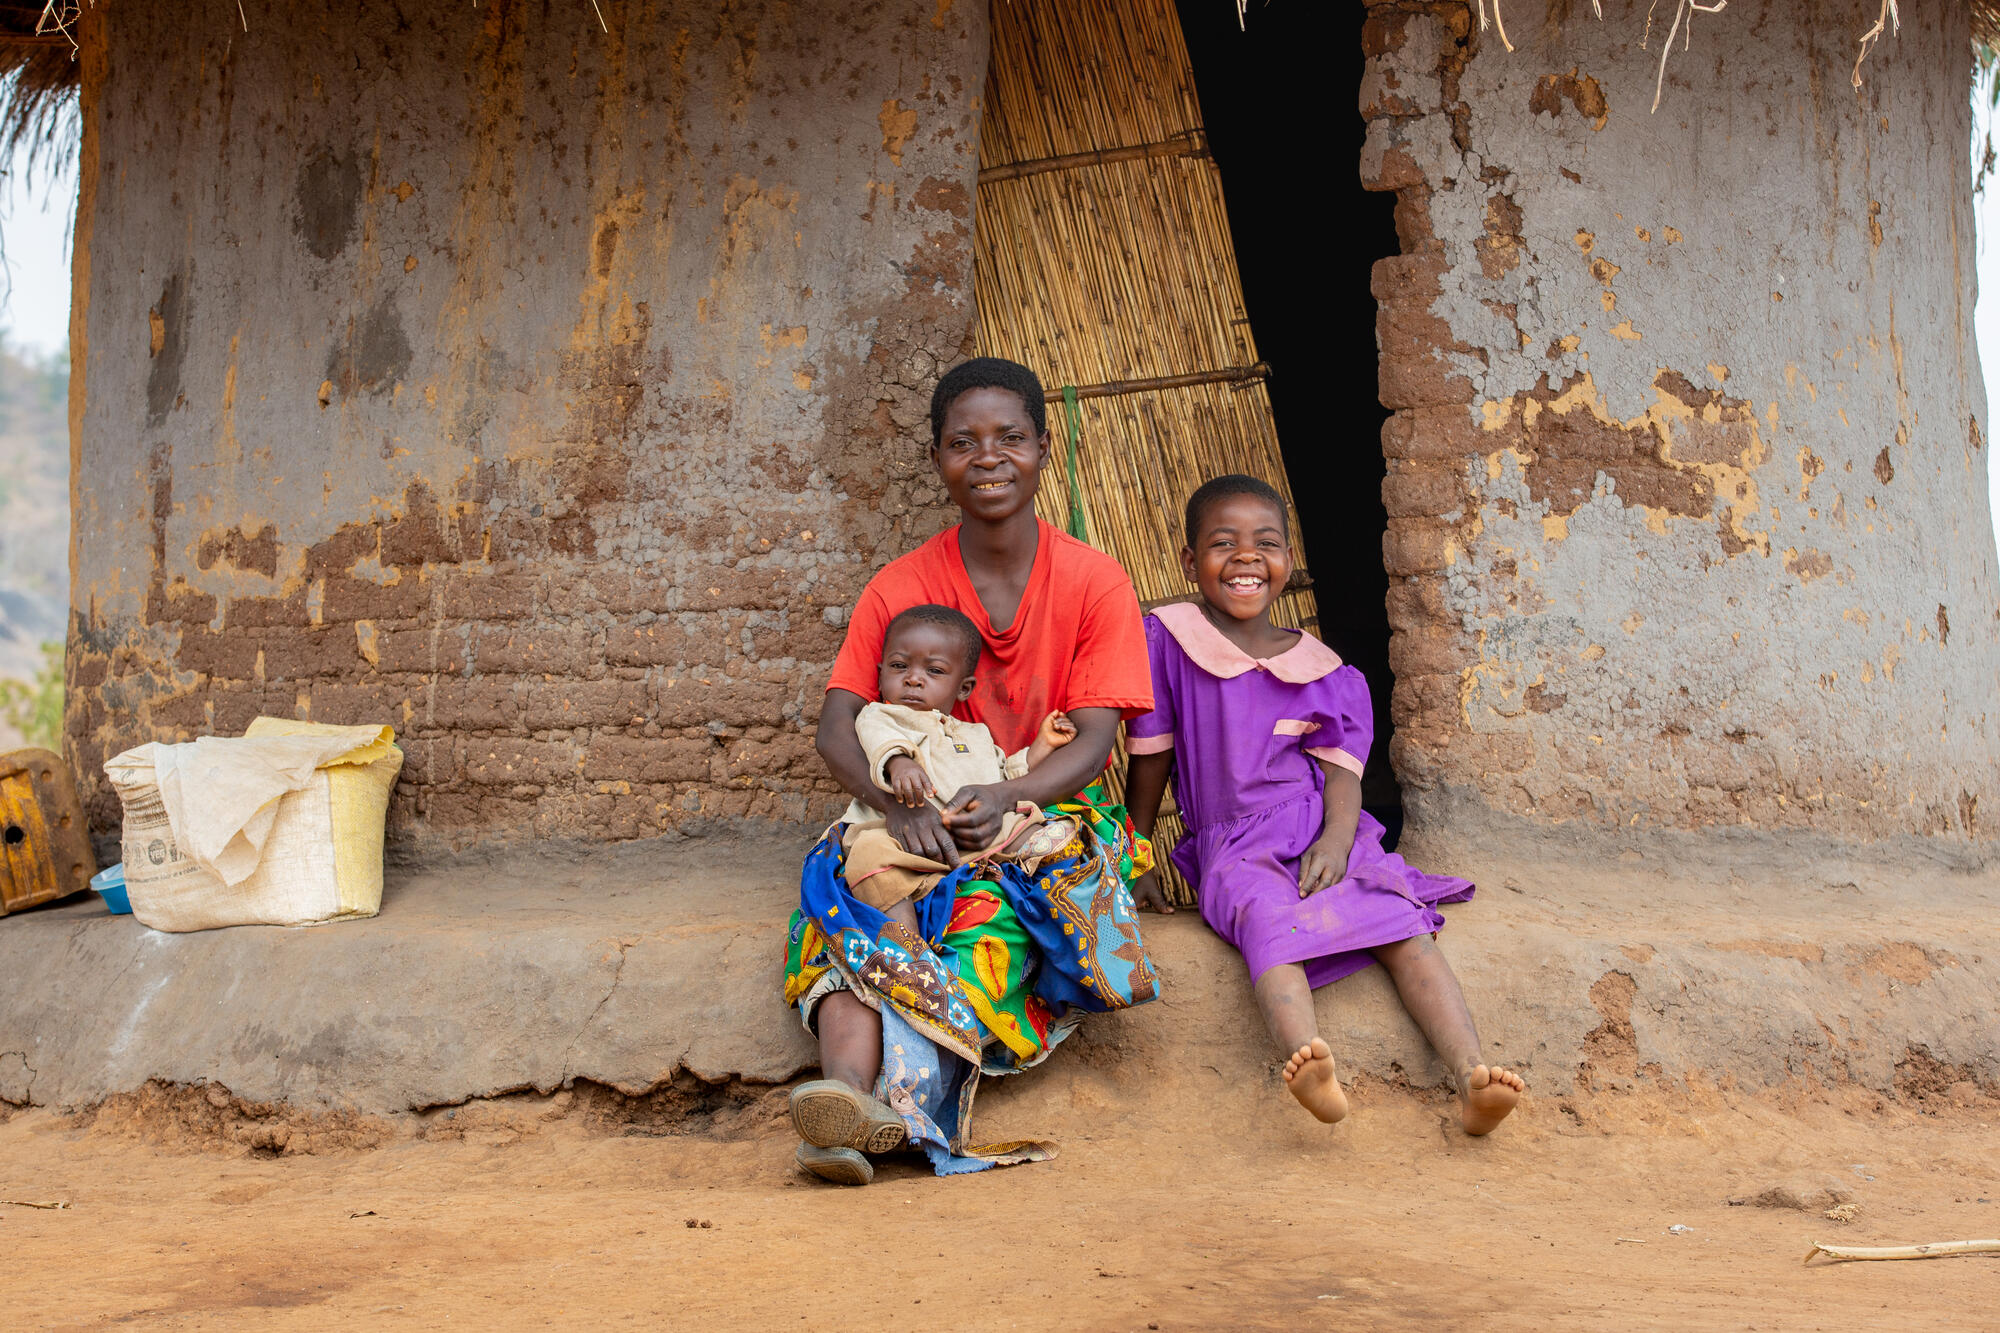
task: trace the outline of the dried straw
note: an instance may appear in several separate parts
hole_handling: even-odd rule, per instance
[[[1690,47],[1693,12],[1720,13],[1729,0],[1702,3],[1697,0],[1674,0],[1673,16],[1667,39],[1661,48],[1652,111],[1656,113],[1662,96],[1665,69],[1677,34],[1681,36],[1683,52]],[[1975,54],[1987,57],[2000,49],[2000,4],[1993,0],[1970,0],[1971,32]],[[1858,38],[1859,52],[1850,78],[1855,89],[1862,88],[1861,67],[1882,36],[1898,34],[1901,28],[1897,0],[1881,0],[1877,21]],[[1547,10],[1547,24],[1553,33],[1569,18],[1572,0],[1550,0]],[[1641,49],[1647,49],[1659,0],[1650,0],[1642,34]],[[1508,42],[1500,11],[1501,0],[1493,0],[1493,20],[1508,51],[1516,49]],[[1482,30],[1487,27],[1486,0],[1476,0]],[[1601,0],[1591,0],[1595,17],[1602,20]]]
[[[54,0],[31,5],[0,0],[0,159],[12,158],[19,149],[26,148],[26,165],[30,173],[58,166],[74,152],[75,116],[79,77],[72,30],[80,15],[78,4]]]
[[[1683,50],[1691,46],[1692,12],[1719,13],[1725,8],[1728,0],[1714,0],[1713,4],[1705,5],[1695,0],[1677,0],[1673,23],[1662,46],[1656,79],[1656,90],[1649,114],[1657,112],[1663,92],[1664,73],[1677,34],[1681,33],[1685,22],[1686,32],[1683,41]],[[1649,7],[1647,30],[1649,35],[1651,24],[1651,8]],[[1860,86],[1857,72],[1856,87]],[[1642,38],[1642,50],[1645,43]]]
[[[1863,87],[1860,72],[1861,66],[1874,45],[1882,37],[1886,24],[1892,33],[1900,33],[1900,17],[1895,0],[1881,0],[1881,10],[1875,23],[1859,40],[1859,51],[1852,76],[1852,86],[1857,89]]]
[[[1259,358],[1245,313],[1217,164],[1204,154],[1183,152],[1098,162],[981,183],[977,219],[978,350],[1033,365],[1049,385],[1055,461],[1041,488],[1040,511],[1051,523],[1064,524],[1069,494],[1066,415],[1057,389],[1252,366]],[[1112,0],[1091,6],[1016,0],[993,6],[992,50],[981,139],[981,168],[988,171],[1018,163],[1155,144],[1200,142],[1201,118],[1179,22],[1171,0]],[[1184,499],[1205,479],[1229,471],[1261,476],[1290,496],[1266,389],[1254,382],[1176,387],[1082,400],[1078,467],[1090,540],[1126,567],[1144,603],[1174,599],[1190,591],[1179,564]],[[1274,617],[1295,627],[1317,624],[1309,590],[1281,597]],[[1176,818],[1163,815],[1156,839],[1162,858],[1181,832]],[[1168,871],[1162,876],[1175,902],[1192,903],[1193,893]]]

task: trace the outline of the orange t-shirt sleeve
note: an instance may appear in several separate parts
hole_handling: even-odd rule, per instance
[[[1108,559],[1093,571],[1082,621],[1079,626],[1073,671],[1064,708],[1117,707],[1127,719],[1150,712],[1154,702],[1147,644],[1140,609],[1134,588],[1122,569]]]
[[[880,574],[864,588],[851,615],[846,633],[826,688],[847,690],[870,702],[878,701],[878,668],[887,628],[893,617],[885,597],[877,585],[880,580]]]

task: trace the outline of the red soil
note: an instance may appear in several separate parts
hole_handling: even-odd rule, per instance
[[[983,1097],[983,1137],[1056,1131],[1064,1149],[1057,1161],[944,1181],[897,1161],[867,1190],[837,1190],[795,1175],[781,1090],[711,1102],[684,1115],[618,1115],[608,1093],[515,1098],[386,1123],[266,1116],[263,1140],[198,1113],[202,1091],[121,1101],[81,1118],[29,1110],[0,1122],[0,1199],[68,1201],[62,1211],[0,1205],[0,1304],[11,1327],[85,1328],[124,1322],[205,1328],[577,1324],[780,1327],[917,1325],[957,1328],[1432,1328],[1446,1318],[1546,1327],[1985,1328],[2000,1305],[2000,1255],[1910,1263],[1800,1263],[1811,1242],[1896,1243],[2000,1236],[2000,1105],[1964,1088],[1916,1107],[1849,1090],[1783,1102],[1718,1096],[1534,1098],[1489,1140],[1463,1138],[1450,1099],[1361,1082],[1346,1123],[1320,1127],[1290,1101],[1273,1075],[1267,1087],[1216,1091],[1217,1116],[1199,1124],[1188,1095],[1107,1103],[1085,1083]],[[1846,1194],[1860,1211],[1850,1224],[1825,1219],[1823,1205]]]

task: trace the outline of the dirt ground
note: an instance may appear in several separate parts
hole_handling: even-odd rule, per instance
[[[938,1181],[914,1161],[892,1160],[867,1190],[838,1190],[794,1174],[781,1088],[631,1102],[603,1089],[510,1098],[385,1123],[246,1113],[215,1088],[156,1091],[77,1116],[22,1110],[0,1123],[0,1199],[68,1202],[61,1211],[0,1205],[0,1304],[12,1328],[287,1328],[642,1324],[763,1328],[924,1324],[981,1329],[1418,1328],[1449,1318],[1552,1327],[1992,1329],[2000,1319],[2000,1255],[1899,1263],[1800,1263],[1815,1239],[1858,1244],[2000,1237],[2000,1103],[1974,1096],[1906,1106],[1853,1090],[1757,1100],[1713,1094],[1536,1096],[1491,1140],[1463,1139],[1446,1097],[1361,1081],[1350,1121],[1327,1130],[1296,1113],[1275,1082],[1216,1091],[1211,1118],[1188,1093],[1112,1106],[1082,1082],[984,1098],[984,1129],[998,1137],[1056,1118],[1068,1129],[1057,1161]],[[1851,1223],[1821,1216],[1841,1199],[1859,1207]]]

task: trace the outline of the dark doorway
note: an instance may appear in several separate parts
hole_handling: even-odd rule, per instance
[[[1220,172],[1246,306],[1260,356],[1274,367],[1269,390],[1279,441],[1300,514],[1304,555],[1315,584],[1322,638],[1369,679],[1377,736],[1364,779],[1364,803],[1395,837],[1401,826],[1401,795],[1389,762],[1391,673],[1382,540],[1387,523],[1379,492],[1385,471],[1379,431],[1388,413],[1379,406],[1372,265],[1397,251],[1393,195],[1368,192],[1359,184],[1359,156],[1366,127],[1357,110],[1363,63],[1359,8],[1304,0],[1252,5],[1240,30],[1234,5],[1214,0],[1180,0],[1179,9],[1207,135]]]

